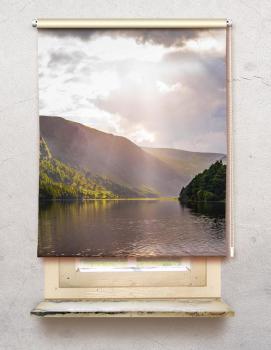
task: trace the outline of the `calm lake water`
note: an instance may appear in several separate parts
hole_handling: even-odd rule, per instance
[[[200,203],[189,207],[181,205],[177,200],[91,200],[80,202],[41,202],[39,213],[39,243],[38,252],[39,256],[133,256],[137,257],[197,255],[225,255],[226,251],[225,236],[225,205],[221,203]]]

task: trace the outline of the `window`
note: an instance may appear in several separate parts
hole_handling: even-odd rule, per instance
[[[232,316],[233,312],[221,299],[221,257],[197,257],[165,258],[85,258],[49,257],[44,258],[45,276],[45,299],[31,313],[40,316],[82,316],[99,317],[104,316],[135,317],[174,317],[209,316],[213,317]],[[33,23],[40,28],[165,28],[224,28],[229,27],[229,22],[225,20],[199,21],[194,20],[156,21],[106,21],[40,20]],[[231,114],[230,63],[230,45],[227,47],[227,97],[228,133],[227,202],[227,221],[231,254],[233,251],[231,212],[232,176],[231,153]],[[42,250],[40,256],[58,256],[62,255],[69,256],[69,252],[56,254],[49,239],[47,243],[43,245],[49,251],[45,254]],[[176,84],[170,87],[158,81],[158,90],[163,94],[174,91],[179,88]],[[199,201],[210,199],[210,192],[201,197]],[[229,30],[227,32],[227,45],[230,40]],[[81,255],[73,252],[72,256]],[[79,239],[76,235],[75,241]],[[196,232],[200,232],[197,227]]]
[[[220,281],[220,258],[214,257],[206,258],[195,257],[187,259],[173,260],[132,262],[126,261],[99,261],[71,258],[44,258],[45,274],[45,300],[38,305],[31,313],[35,315],[51,317],[59,316],[120,317],[212,317],[233,316],[233,311],[221,300]]]
[[[164,271],[157,269],[157,271],[116,271],[102,271],[101,267],[95,268],[91,271],[83,267],[87,265],[87,261],[72,258],[52,258],[44,259],[45,263],[45,299],[51,299],[66,298],[79,299],[106,298],[110,299],[131,298],[165,298],[204,297],[220,297],[220,258],[198,258],[183,259],[180,271]]]

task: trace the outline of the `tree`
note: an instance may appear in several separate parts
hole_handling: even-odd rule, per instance
[[[188,202],[209,201],[225,201],[226,195],[226,165],[223,164],[222,161],[217,161],[208,168],[201,173],[195,176],[192,180],[187,186],[182,188],[179,196],[179,200],[184,203]]]

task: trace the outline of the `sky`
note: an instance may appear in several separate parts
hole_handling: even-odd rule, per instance
[[[175,29],[159,29],[147,30],[143,29],[79,30],[39,30],[39,103],[40,115],[57,116],[81,123],[102,131],[126,137],[141,147],[151,147],[172,148],[193,151],[226,153],[226,29],[195,30]]]

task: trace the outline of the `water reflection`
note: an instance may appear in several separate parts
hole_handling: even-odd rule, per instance
[[[39,243],[38,252],[40,256],[143,256],[148,257],[157,256],[206,255],[225,255],[225,205],[221,203],[199,203],[195,205],[183,206],[176,200],[91,200],[80,202],[41,202],[39,213]]]
[[[191,209],[191,212],[196,215],[204,215],[210,218],[224,219],[225,217],[225,203],[221,202],[195,202],[197,203],[193,203],[181,204],[181,205]]]

